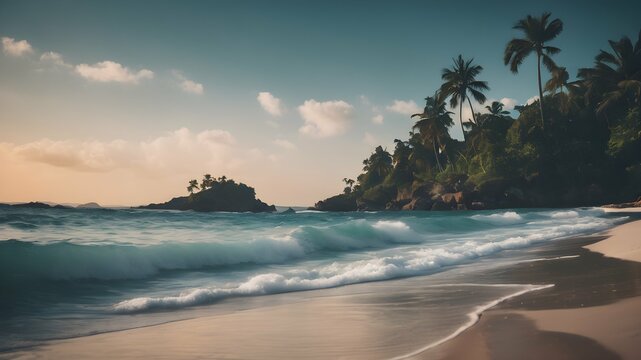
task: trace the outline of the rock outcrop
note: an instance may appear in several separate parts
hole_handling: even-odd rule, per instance
[[[215,182],[210,188],[188,196],[176,197],[164,203],[153,204],[137,207],[141,209],[168,210],[192,210],[200,212],[215,212],[219,211],[232,212],[276,212],[275,205],[269,205],[256,198],[254,189],[242,183],[237,183],[232,180],[228,180],[223,182]]]

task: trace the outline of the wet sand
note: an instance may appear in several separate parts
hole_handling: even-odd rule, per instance
[[[622,260],[591,251],[583,247],[608,238],[608,236],[593,236],[565,240],[531,249],[531,257],[543,261],[524,261],[468,273],[455,269],[431,276],[356,285],[333,289],[269,296],[272,305],[142,328],[48,342],[43,345],[0,355],[11,358],[141,358],[174,359],[212,358],[223,359],[291,358],[322,359],[386,359],[411,354],[453,332],[452,323],[466,323],[466,298],[481,304],[514,293],[515,289],[464,285],[471,280],[477,284],[554,284],[554,287],[531,292],[505,301],[483,313],[479,322],[451,340],[407,358],[432,359],[600,359],[639,358],[641,354],[639,331],[641,325],[641,263]],[[631,233],[641,234],[641,221],[624,225],[634,227]]]
[[[458,337],[440,347],[423,353],[415,358],[429,359],[641,359],[641,263],[616,258],[635,259],[641,240],[641,221],[635,221],[615,228],[602,238],[583,239],[585,247],[599,252],[580,251],[580,257],[555,263],[533,263],[529,270],[516,266],[513,275],[520,280],[546,278],[556,286],[541,293],[533,292],[507,301],[484,313],[478,324],[470,328]],[[581,245],[581,240],[576,239],[573,243]]]

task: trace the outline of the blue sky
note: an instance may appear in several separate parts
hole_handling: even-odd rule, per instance
[[[522,16],[548,11],[565,22],[564,32],[552,43],[563,51],[554,58],[573,75],[579,67],[590,66],[597,50],[623,35],[636,36],[640,28],[641,2],[540,1],[517,3],[505,1],[467,2],[416,1],[377,2],[367,1],[134,1],[0,1],[0,37],[11,39],[14,50],[23,39],[31,47],[20,54],[3,49],[0,61],[0,158],[9,175],[0,181],[2,189],[14,189],[35,171],[47,178],[50,188],[30,192],[2,191],[0,201],[46,200],[64,202],[99,201],[110,204],[130,204],[161,200],[184,192],[184,182],[205,172],[235,177],[256,187],[260,197],[281,204],[308,205],[341,189],[340,178],[356,176],[364,159],[378,142],[391,149],[393,138],[406,138],[411,124],[406,111],[440,86],[440,71],[459,53],[485,67],[480,78],[489,82],[488,98],[523,103],[536,94],[534,61],[526,61],[519,76],[513,76],[501,62],[505,43],[517,33],[510,27]],[[259,92],[270,92],[265,101],[280,99],[280,106],[270,114],[257,99]],[[106,61],[115,69],[100,81],[100,64]],[[103,184],[106,190],[98,194],[86,183]],[[459,127],[452,128],[452,136],[460,137]],[[56,59],[42,55],[55,51]],[[336,122],[322,123],[333,116]]]

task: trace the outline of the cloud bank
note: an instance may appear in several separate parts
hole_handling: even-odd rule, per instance
[[[104,172],[122,168],[128,168],[145,171],[168,171],[177,172],[194,168],[229,168],[238,165],[242,159],[242,153],[235,150],[236,139],[228,131],[217,129],[206,130],[195,133],[186,128],[181,128],[149,140],[136,142],[120,140],[106,141],[96,141],[58,140],[44,139],[19,145],[3,144],[2,149],[22,161],[36,162],[83,172]]]

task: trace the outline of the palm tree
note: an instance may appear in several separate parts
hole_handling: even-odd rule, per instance
[[[485,106],[485,107],[489,112],[492,115],[498,117],[508,116],[510,114],[508,110],[504,110],[504,104],[498,101],[493,101],[490,106]]]
[[[624,102],[630,107],[641,104],[641,30],[634,46],[629,37],[625,36],[618,41],[609,41],[612,52],[602,50],[595,58],[595,64],[593,68],[585,68],[579,69],[579,77],[583,79],[582,84],[587,88],[586,99],[604,93],[597,105],[597,113],[602,113],[615,104]]]
[[[565,67],[557,67],[551,71],[551,77],[546,83],[544,89],[545,91],[553,94],[558,91],[563,93],[564,88],[569,88],[569,75]]]
[[[203,179],[200,186],[201,190],[204,190],[212,187],[214,180],[210,174],[205,174],[203,177]]]
[[[545,83],[545,91],[552,94],[553,96],[558,98],[561,110],[567,112],[571,109],[577,106],[576,100],[577,98],[580,83],[577,81],[569,82],[569,75],[565,67],[558,67],[551,71],[551,78]]]
[[[189,181],[189,185],[187,188],[187,190],[190,194],[190,196],[194,194],[193,193],[195,189],[199,189],[198,182],[198,181],[194,179]]]
[[[411,118],[419,116],[420,118],[413,127],[414,130],[418,130],[424,146],[428,144],[432,145],[437,166],[441,172],[443,169],[439,159],[439,153],[450,138],[448,128],[453,125],[453,121],[450,116],[453,113],[446,110],[446,103],[441,91],[437,91],[433,97],[426,97],[426,105],[422,114],[413,114]]]
[[[363,170],[368,174],[369,174],[368,178],[372,179],[372,175],[374,176],[370,183],[376,184],[381,182],[390,173],[393,168],[392,163],[393,163],[391,155],[379,145],[375,149],[374,153],[371,154],[369,158],[363,161],[364,166]]]
[[[355,181],[356,180],[345,178],[342,180],[346,185],[345,189],[344,187],[344,193],[346,194],[350,194],[353,190],[353,188]]]
[[[460,54],[457,58],[453,59],[454,64],[451,69],[446,68],[442,70],[442,78],[445,82],[441,85],[441,91],[445,97],[450,97],[450,105],[453,109],[459,106],[459,115],[462,133],[465,141],[466,135],[463,125],[462,111],[463,103],[467,100],[472,112],[473,120],[476,121],[471,101],[468,95],[468,91],[476,101],[482,104],[487,100],[483,92],[489,89],[487,82],[476,80],[476,76],[478,76],[483,69],[481,65],[473,65],[473,59],[465,60]]]
[[[549,71],[553,71],[557,67],[550,56],[560,52],[559,48],[545,45],[547,43],[557,37],[563,29],[563,24],[561,20],[557,18],[548,23],[551,13],[545,12],[539,18],[529,15],[525,18],[520,20],[514,25],[514,29],[521,30],[524,34],[526,38],[515,38],[509,41],[505,49],[504,56],[504,65],[510,65],[510,70],[516,74],[520,66],[526,57],[535,52],[537,56],[537,67],[539,98],[539,104],[541,116],[541,124],[543,129],[545,123],[543,111],[543,91],[541,79],[541,61]]]

